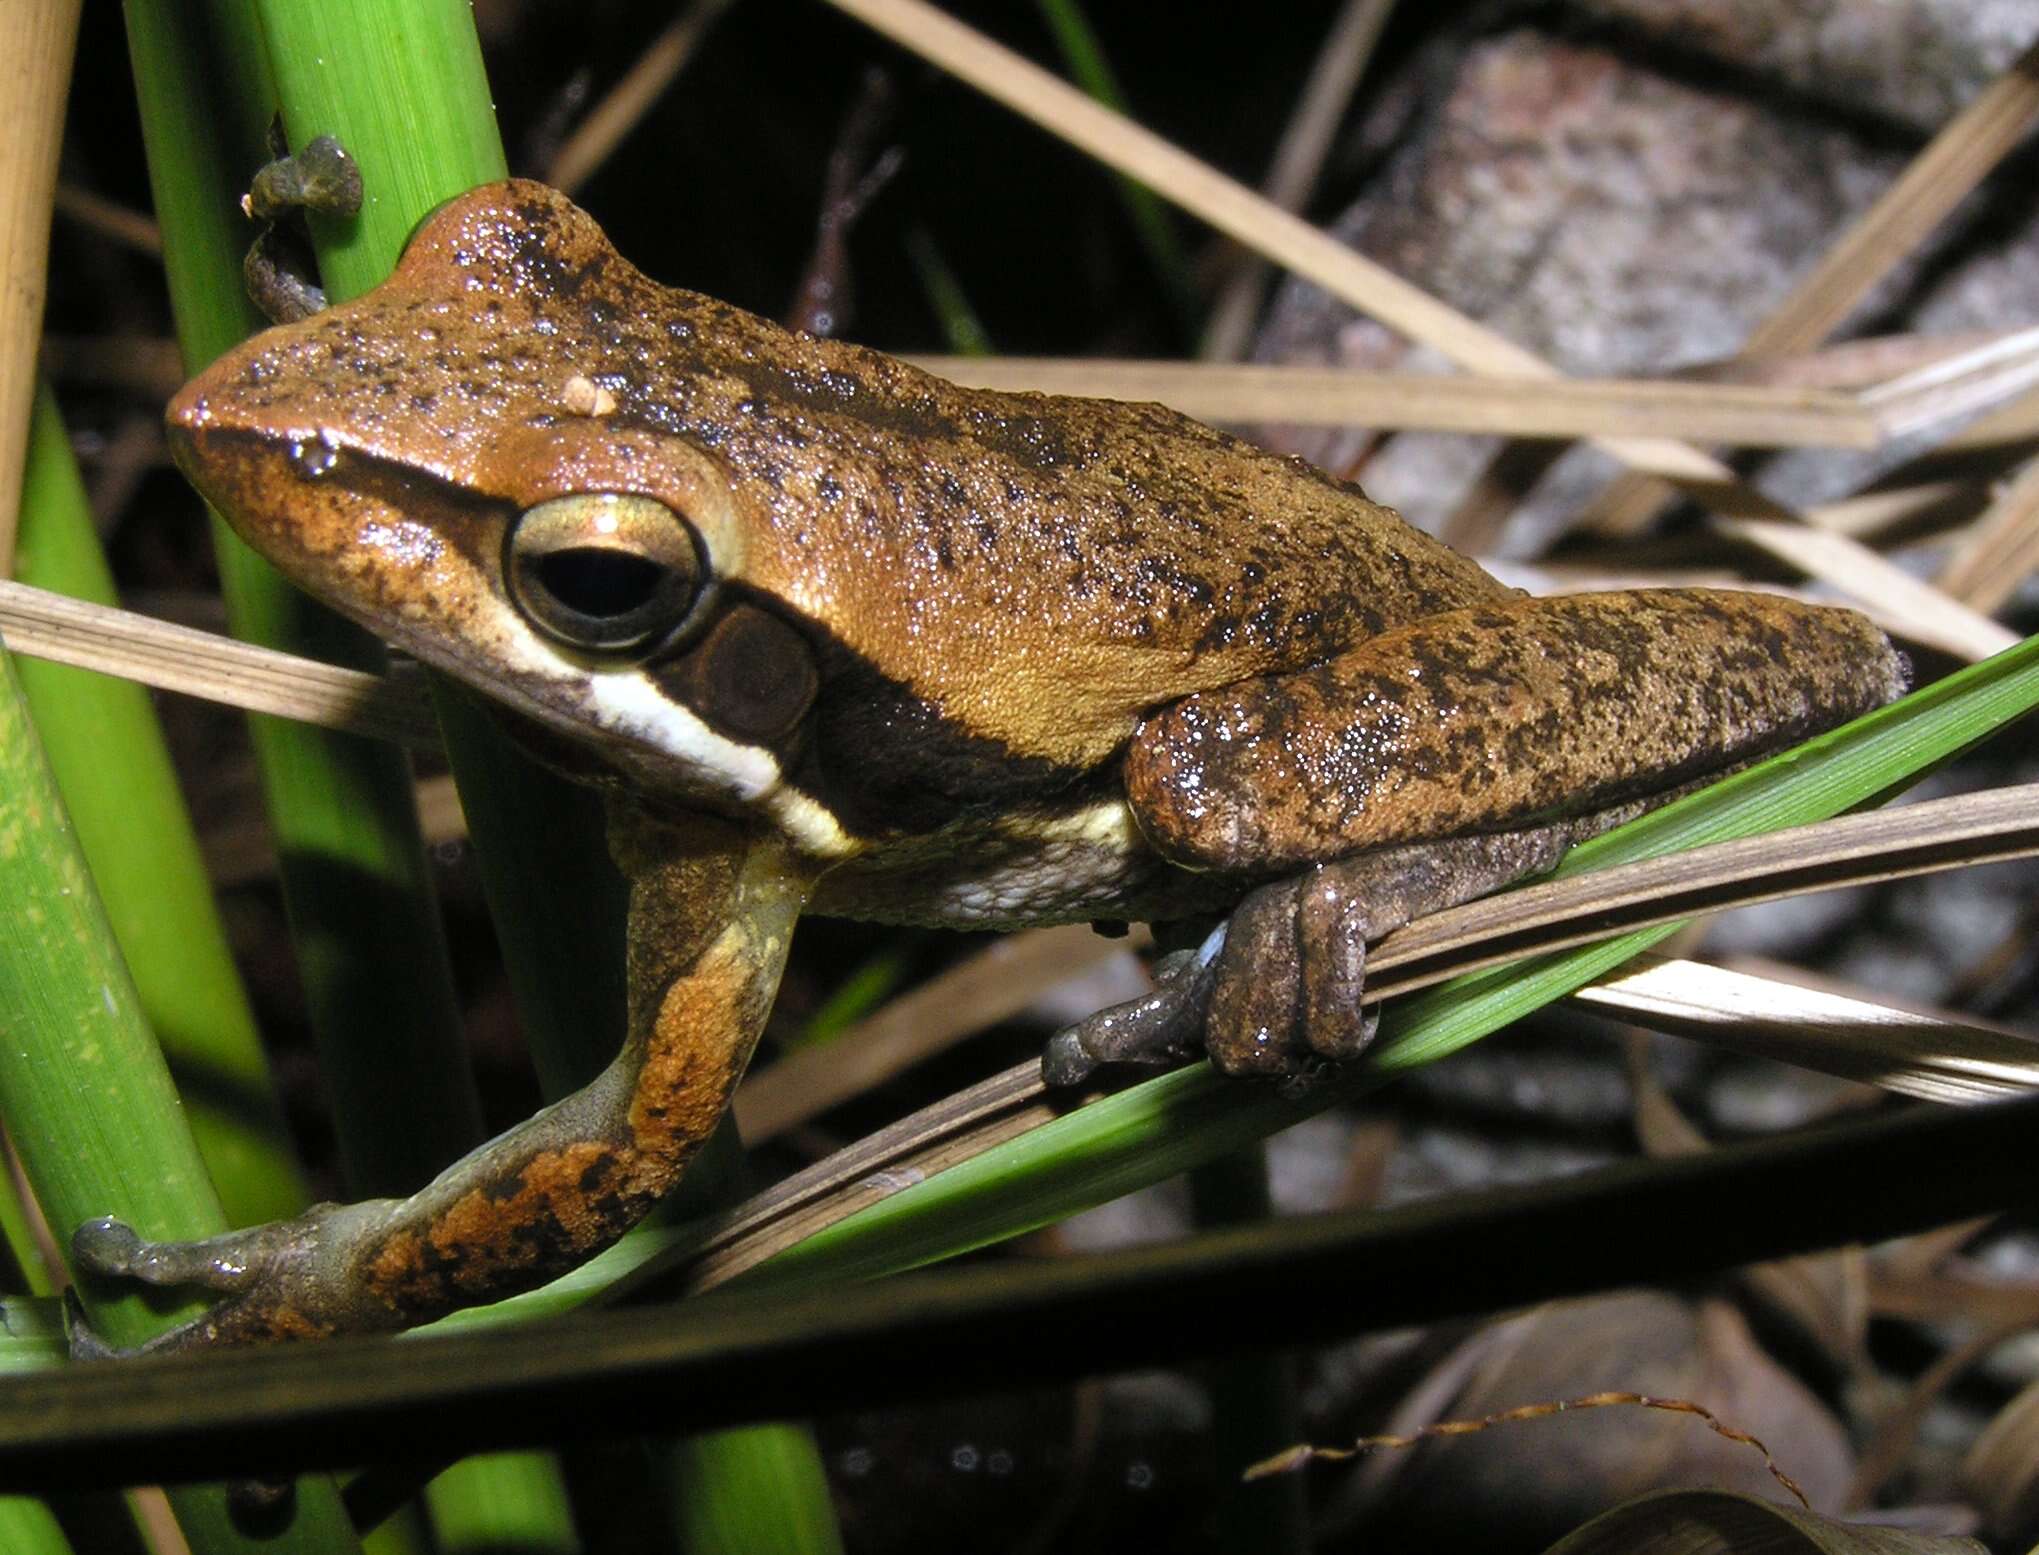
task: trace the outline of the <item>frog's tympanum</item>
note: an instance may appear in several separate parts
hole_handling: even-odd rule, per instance
[[[149,1245],[105,1224],[80,1239],[95,1268],[216,1287],[222,1301],[170,1345],[394,1328],[542,1283],[611,1242],[671,1186],[718,1121],[758,1036],[801,912],[982,929],[1128,917],[1156,922],[1177,947],[1152,998],[1088,1020],[1050,1047],[1050,1075],[1074,1078],[1099,1061],[1203,1049],[1228,1074],[1292,1076],[1356,1055],[1373,1029],[1360,997],[1367,939],[1550,864],[1567,844],[1713,773],[1870,709],[1902,689],[1903,660],[1862,616],[1747,593],[1675,590],[1526,598],[1340,481],[1154,406],[963,390],[874,351],[792,334],[717,300],[655,284],[617,255],[590,218],[549,188],[516,181],[470,192],[432,215],[382,288],[246,342],[184,389],[168,414],[177,462],[250,543],[315,595],[492,699],[552,763],[607,792],[614,853],[630,883],[629,1018],[620,1056],[596,1082],[465,1158],[411,1198],[335,1207],[205,1244]]]

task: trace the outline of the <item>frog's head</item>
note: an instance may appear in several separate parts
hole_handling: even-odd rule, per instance
[[[744,583],[749,530],[723,465],[695,442],[622,407],[659,322],[632,305],[641,290],[664,294],[618,258],[590,219],[549,188],[515,182],[475,191],[443,207],[418,230],[391,281],[360,299],[254,337],[187,385],[168,410],[176,461],[240,534],[293,580],[402,648],[576,743],[609,774],[640,788],[772,817],[801,845],[825,855],[851,846],[829,810],[786,782],[818,685],[817,641],[796,619]]]

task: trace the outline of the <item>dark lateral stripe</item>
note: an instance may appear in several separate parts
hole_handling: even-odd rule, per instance
[[[992,814],[1022,805],[1076,803],[1112,784],[1117,759],[1087,769],[1016,752],[999,738],[973,733],[820,624],[785,610],[782,603],[740,583],[723,584],[725,599],[771,613],[803,636],[814,653],[820,679],[811,710],[797,728],[769,747],[791,785],[828,810],[851,835],[870,840],[930,833],[973,814]],[[645,666],[648,674],[689,707],[683,653]]]

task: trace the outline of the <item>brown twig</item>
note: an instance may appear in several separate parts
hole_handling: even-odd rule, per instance
[[[1721,1437],[1759,1452],[1770,1474],[1809,1511],[1811,1506],[1798,1484],[1786,1473],[1758,1437],[1730,1425],[1695,1401],[1628,1392],[1605,1391],[1573,1398],[1528,1404],[1474,1418],[1433,1422],[1408,1433],[1361,1436],[1346,1448],[1299,1444],[1249,1466],[1241,1477],[1249,1481],[1297,1471],[1313,1461],[1330,1462],[1346,1461],[1375,1450],[1409,1448],[1424,1441],[1474,1434],[1502,1424],[1549,1418],[1564,1413],[1613,1406],[1634,1406],[1695,1416]]]

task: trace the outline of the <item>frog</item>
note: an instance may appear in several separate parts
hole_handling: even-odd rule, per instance
[[[208,1311],[151,1343],[158,1350],[401,1329],[543,1284],[612,1243],[670,1190],[719,1123],[767,1020],[797,921],[806,913],[987,931],[1083,921],[1153,923],[1163,948],[1153,992],[1058,1032],[1043,1059],[1051,1080],[1075,1085],[1101,1065],[1203,1056],[1241,1083],[1306,1084],[1365,1053],[1377,1011],[1363,996],[1367,945],[1403,922],[1547,869],[1568,846],[1699,782],[1883,704],[1905,689],[1906,659],[1863,615],[1773,594],[1664,588],[1537,598],[1509,587],[1345,481],[1155,405],[964,389],[867,347],[790,332],[720,300],[659,284],[621,257],[591,216],[544,184],[514,180],[470,190],[427,217],[380,288],[252,337],[191,380],[167,409],[174,460],[234,529],[300,586],[486,698],[535,756],[604,796],[612,853],[628,885],[627,1018],[618,1056],[597,1079],[468,1155],[409,1197],[335,1206],[199,1242],[153,1242],[113,1219],[79,1228],[73,1247],[88,1272],[213,1291]]]

